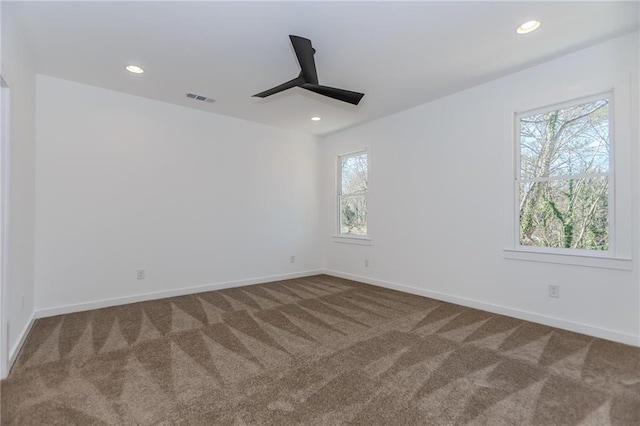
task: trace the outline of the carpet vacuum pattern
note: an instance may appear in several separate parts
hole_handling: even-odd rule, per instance
[[[154,424],[221,425],[414,425],[640,425],[640,349],[474,309],[324,275],[215,291],[40,319],[35,323],[8,379],[2,382],[2,425],[149,425]]]

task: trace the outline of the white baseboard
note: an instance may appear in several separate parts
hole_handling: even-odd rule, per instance
[[[35,310],[35,318],[42,318],[65,314],[109,307],[164,298],[194,294],[204,292],[255,284],[299,278],[322,274],[324,270],[310,270],[300,272],[233,281],[189,287],[135,295],[94,301],[70,305]]]
[[[383,281],[367,277],[331,270],[324,270],[325,274],[337,277],[348,279],[430,298],[457,304],[511,317],[538,323],[575,332],[635,346],[640,346],[640,336],[562,319],[484,302],[443,293],[435,292],[406,285]]]
[[[418,295],[512,317],[609,340],[640,347],[640,336],[530,312],[443,293],[436,292],[406,285],[390,282],[333,270],[322,270],[318,269],[294,273],[248,279],[197,286],[95,301],[71,305],[36,310],[29,323],[25,328],[18,343],[10,354],[9,369],[12,364],[28,333],[35,319],[126,304],[192,294],[261,283],[306,277],[321,274],[325,274],[370,284],[403,292]]]
[[[13,347],[9,352],[9,357],[6,370],[2,376],[2,380],[6,378],[11,370],[17,358],[19,352],[25,342],[28,335],[36,320],[35,313],[32,313],[28,321],[25,325],[19,336],[19,338]]]

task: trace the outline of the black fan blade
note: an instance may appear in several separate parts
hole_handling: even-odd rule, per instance
[[[296,78],[284,83],[280,85],[257,94],[253,95],[253,97],[258,97],[263,98],[277,93],[288,89],[293,87],[300,86],[305,83],[305,79],[301,75]]]
[[[314,84],[308,84],[308,83],[301,86],[303,88],[322,95],[329,97],[355,105],[359,105],[358,104],[364,95],[365,94],[346,90]]]
[[[314,57],[315,50],[313,48],[310,40],[299,36],[291,35],[289,36],[295,52],[304,77],[307,83],[314,84],[318,84],[318,80]]]

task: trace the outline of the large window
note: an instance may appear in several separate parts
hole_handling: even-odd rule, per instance
[[[608,252],[611,244],[614,200],[611,126],[613,110],[610,93],[570,103],[518,114],[516,118],[516,163],[515,190],[518,246],[549,248],[559,251],[577,251]]]
[[[358,152],[351,154],[345,155],[338,157],[338,222],[338,234],[341,236],[352,236],[363,237],[367,236],[367,204],[368,182],[368,161],[366,152]]]

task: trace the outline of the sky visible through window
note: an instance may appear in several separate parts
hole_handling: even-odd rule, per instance
[[[340,177],[339,200],[340,217],[339,230],[340,234],[349,234],[361,236],[367,236],[367,202],[368,180],[368,171],[367,152],[340,157],[339,161],[340,165]]]
[[[520,244],[527,246],[598,250],[609,250],[609,211],[610,163],[609,98],[602,98],[590,102],[519,117],[520,168],[517,179],[519,186],[519,206]]]

